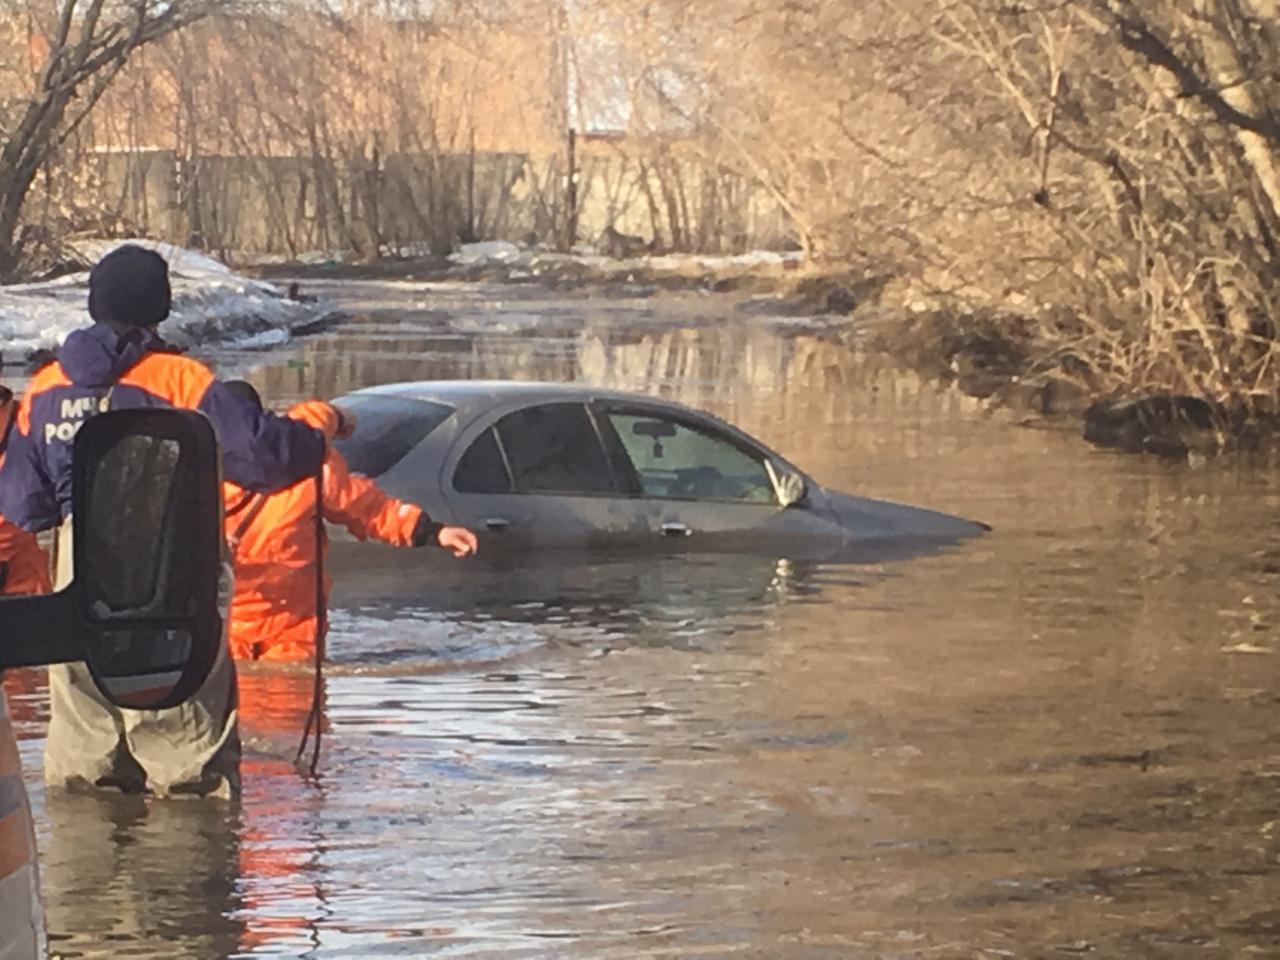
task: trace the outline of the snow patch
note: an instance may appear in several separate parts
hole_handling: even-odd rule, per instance
[[[448,257],[449,262],[461,265],[529,263],[532,255],[530,251],[524,250],[515,244],[507,241],[486,241],[462,245],[457,251]]]
[[[214,343],[252,348],[275,346],[288,340],[292,330],[336,315],[336,306],[323,300],[303,303],[290,300],[273,284],[236,274],[228,266],[205,254],[150,240],[79,241],[74,247],[92,263],[123,243],[134,243],[157,251],[169,262],[173,302],[170,317],[159,327],[164,338],[182,347]],[[90,324],[86,309],[88,271],[41,283],[0,286],[0,341],[8,352],[23,354],[42,348],[56,348],[70,331]]]
[[[458,266],[514,266],[532,268],[542,264],[548,265],[573,263],[584,267],[603,269],[627,266],[643,266],[649,269],[686,272],[692,269],[710,272],[718,270],[784,266],[804,262],[803,252],[781,252],[758,250],[732,255],[670,254],[622,259],[611,258],[600,254],[590,245],[577,245],[571,253],[563,254],[528,248],[506,241],[486,241],[461,246],[458,251],[449,256],[449,262]]]
[[[92,239],[73,242],[71,246],[88,262],[95,263],[107,254],[125,244],[131,244],[153,250],[162,256],[168,263],[171,276],[197,280],[208,279],[224,281],[235,277],[228,266],[205,254],[175,246],[169,243],[141,238],[131,238],[120,240]]]

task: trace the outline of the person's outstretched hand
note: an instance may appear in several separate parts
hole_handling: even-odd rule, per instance
[[[443,526],[439,531],[437,538],[439,545],[443,548],[452,552],[454,556],[460,558],[475,554],[478,549],[478,542],[475,534],[467,528],[458,526]]]
[[[351,412],[343,410],[335,405],[331,405],[338,416],[338,422],[336,430],[336,439],[346,439],[353,435],[356,428],[357,422],[355,414]]]

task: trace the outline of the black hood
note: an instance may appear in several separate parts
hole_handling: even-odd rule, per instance
[[[74,385],[88,387],[112,385],[149,352],[172,352],[166,343],[155,334],[142,328],[129,328],[120,333],[106,324],[97,324],[89,328],[75,331],[69,335],[58,353],[58,359],[63,371]]]

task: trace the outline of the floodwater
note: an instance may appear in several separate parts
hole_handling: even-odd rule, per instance
[[[993,523],[993,533],[943,553],[908,560],[835,565],[784,557],[518,555],[470,562],[370,545],[336,543],[334,615],[319,782],[302,779],[290,764],[312,691],[306,673],[245,673],[246,791],[240,806],[49,796],[38,783],[45,703],[40,673],[10,679],[38,820],[51,947],[64,957],[732,957],[1280,957],[1280,473],[1265,464],[1225,463],[1193,468],[1093,450],[1068,431],[1025,424],[861,354],[841,328],[735,312],[717,297],[577,298],[526,288],[362,283],[336,287],[361,318],[252,374],[273,402],[400,379],[497,377],[589,381],[673,396],[733,420],[832,487],[934,507]],[[223,355],[228,371],[265,358]]]

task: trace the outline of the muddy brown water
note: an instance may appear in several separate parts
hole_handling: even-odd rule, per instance
[[[993,523],[994,533],[953,550],[910,560],[831,565],[778,556],[547,556],[476,565],[373,546],[338,544],[321,781],[304,782],[288,762],[310,699],[305,674],[245,673],[246,791],[240,806],[48,796],[38,782],[46,699],[40,673],[9,678],[38,819],[51,946],[58,956],[589,957],[1280,957],[1280,473],[1264,464],[1222,463],[1196,469],[1092,450],[1068,431],[1028,425],[860,353],[838,326],[738,314],[711,296],[574,299],[526,288],[355,283],[333,287],[360,319],[282,355],[218,355],[228,372],[267,362],[251,376],[275,402],[401,379],[460,377],[584,380],[671,396],[727,417],[836,488],[936,507]]]

